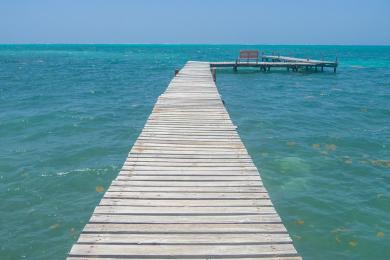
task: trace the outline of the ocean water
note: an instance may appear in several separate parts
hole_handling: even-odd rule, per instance
[[[336,74],[329,70],[323,73],[273,71],[265,73],[252,69],[243,69],[236,73],[229,69],[217,72],[217,85],[229,112],[252,158],[261,171],[262,177],[275,205],[291,235],[298,252],[306,259],[390,259],[390,47],[370,46],[281,46],[193,45],[0,45],[0,259],[64,259],[106,189],[115,177],[143,126],[158,96],[164,91],[173,75],[174,69],[183,66],[187,60],[233,60],[240,49],[255,48],[269,52],[306,57],[334,59],[337,55],[341,65]]]

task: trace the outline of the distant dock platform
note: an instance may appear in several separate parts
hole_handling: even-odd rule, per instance
[[[240,67],[250,67],[259,68],[263,71],[269,71],[273,68],[285,68],[294,71],[305,70],[324,71],[324,68],[332,68],[335,73],[338,66],[337,57],[335,61],[320,60],[297,58],[284,56],[274,55],[261,55],[261,61],[252,58],[248,59],[242,58],[235,61],[226,62],[224,61],[220,62],[218,61],[209,63],[212,68],[225,68],[230,67],[236,70]]]

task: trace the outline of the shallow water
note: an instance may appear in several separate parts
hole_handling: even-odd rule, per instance
[[[306,259],[390,259],[390,223],[390,47],[328,46],[296,46],[162,45],[0,45],[0,259],[63,259],[76,239],[102,195],[102,188],[106,189],[117,173],[150,113],[156,99],[166,88],[175,68],[180,68],[188,60],[233,60],[239,49],[252,48],[305,57],[333,59],[337,55],[341,64],[337,73],[295,73],[283,71],[260,72],[244,68],[237,73],[230,70],[218,71],[217,82],[220,92],[245,144],[258,167],[275,205],[286,225],[300,254]]]

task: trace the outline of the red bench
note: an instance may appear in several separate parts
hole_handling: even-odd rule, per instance
[[[241,50],[240,53],[239,58],[237,58],[236,63],[240,63],[244,61],[245,62],[249,63],[251,61],[256,61],[257,64],[258,62],[259,54],[258,50]]]

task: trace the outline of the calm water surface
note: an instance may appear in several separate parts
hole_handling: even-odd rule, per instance
[[[295,56],[334,59],[337,54],[341,63],[338,73],[288,73],[284,71],[259,72],[255,70],[240,70],[237,74],[229,70],[219,71],[217,77],[218,88],[248,150],[258,167],[275,205],[286,225],[300,254],[306,259],[390,259],[390,47],[328,46],[207,46],[175,45],[0,45],[0,259],[64,259],[102,196],[101,189],[106,189],[115,177],[143,126],[157,98],[165,89],[173,75],[174,69],[183,66],[187,60],[233,60],[240,49],[253,48]]]

